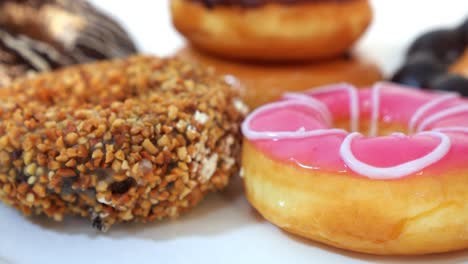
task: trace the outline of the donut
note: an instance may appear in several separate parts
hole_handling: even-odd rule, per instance
[[[61,52],[48,44],[37,40],[35,40],[23,35],[14,35],[4,30],[0,29],[0,87],[6,86],[18,78],[28,76],[32,76],[39,72],[48,71],[76,63],[74,59],[66,54]]]
[[[188,46],[178,51],[176,55],[182,59],[206,66],[213,67],[219,74],[223,74],[227,81],[231,83],[239,89],[244,100],[251,109],[279,98],[286,91],[302,91],[317,86],[337,82],[348,82],[358,86],[363,86],[370,85],[382,79],[382,75],[378,67],[373,63],[359,56],[344,56],[326,61],[305,63],[256,63],[250,62],[219,59],[199,51],[192,47]]]
[[[72,56],[81,61],[89,61],[97,59],[105,59],[119,57],[125,57],[137,51],[135,45],[129,37],[128,33],[116,22],[86,1],[84,0],[31,0],[27,1],[9,0],[4,0],[0,5],[0,26],[5,29],[11,32],[27,35],[38,40],[49,43],[53,46],[64,51],[70,52]]]
[[[138,51],[128,34],[119,24],[84,0],[30,0],[26,1],[10,0],[0,1],[0,87],[10,84],[12,80],[22,76],[58,68],[69,65],[114,58],[124,58]]]
[[[254,1],[241,0],[171,0],[172,21],[177,30],[186,37],[196,47],[210,53],[229,58],[270,61],[302,60],[330,58],[347,52],[353,44],[366,30],[372,19],[372,12],[369,2],[365,0],[261,0]]]
[[[413,87],[421,87],[425,89],[442,90],[456,92],[468,97],[468,19],[461,25],[454,28],[443,28],[429,31],[418,37],[409,47],[404,65],[397,70],[391,79],[392,81],[404,84]]]
[[[0,200],[18,209],[26,215],[44,215],[60,222],[68,214],[90,219],[95,228],[105,231],[113,224],[132,221],[145,222],[177,216],[193,207],[209,192],[223,189],[228,183],[231,176],[238,173],[240,154],[240,123],[243,119],[242,104],[236,92],[221,79],[208,70],[174,59],[163,59],[145,56],[127,58],[73,67],[16,81],[10,86],[0,90]]]
[[[262,106],[247,116],[242,125],[244,144],[242,152],[242,170],[247,198],[254,208],[268,220],[279,227],[292,233],[339,248],[360,252],[385,255],[412,255],[454,251],[468,248],[468,206],[466,202],[468,198],[468,101],[455,93],[422,91],[408,88],[392,83],[378,83],[371,88],[358,90],[350,84],[338,84],[323,87],[303,93],[286,93],[281,100]]]

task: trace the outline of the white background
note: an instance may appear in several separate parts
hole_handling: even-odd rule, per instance
[[[457,263],[468,262],[468,252],[419,257],[381,257],[352,253],[335,249],[290,235],[276,228],[261,218],[252,210],[243,196],[240,179],[235,179],[226,192],[209,196],[200,206],[176,221],[166,221],[161,223],[120,225],[116,226],[107,234],[101,234],[94,231],[87,220],[68,218],[64,223],[55,223],[43,218],[26,219],[13,209],[0,205],[0,263],[181,263],[376,263],[392,263],[399,262],[422,263]],[[468,14],[468,0],[462,0],[417,0],[374,0],[373,4],[375,12],[375,20],[371,28],[358,44],[356,50],[361,54],[376,61],[384,70],[386,74],[393,72],[401,61],[406,47],[415,35],[431,27],[452,26],[462,21]],[[175,32],[171,25],[167,0],[137,0],[127,1],[105,0],[94,0],[95,3],[117,17],[132,34],[143,52],[160,55],[169,55],[183,45],[183,38]]]

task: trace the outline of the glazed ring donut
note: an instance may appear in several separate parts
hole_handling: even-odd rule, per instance
[[[348,82],[360,87],[369,86],[382,79],[382,75],[377,65],[359,56],[344,56],[326,61],[305,63],[267,63],[259,63],[225,60],[214,57],[198,51],[190,46],[178,51],[177,56],[181,58],[201,65],[213,67],[217,73],[225,75],[227,81],[238,87],[244,100],[251,109],[272,101],[278,99],[285,91],[303,91],[313,87],[330,83],[343,82]]]
[[[237,110],[242,103],[237,97],[237,93],[211,72],[174,59],[163,59],[140,56],[126,59],[74,67],[51,73],[44,74],[32,79],[15,82],[12,86],[0,91],[0,197],[2,201],[19,209],[26,214],[43,214],[60,221],[67,214],[90,218],[94,227],[104,231],[117,222],[140,221],[145,222],[170,217],[174,217],[196,205],[207,192],[223,189],[232,175],[237,174],[240,149],[240,122],[244,115]]]
[[[328,58],[345,53],[364,32],[372,20],[372,12],[368,0],[348,0],[342,1],[320,0],[309,0],[285,1],[277,0],[247,1],[243,0],[233,1],[226,0],[216,1],[196,0],[171,0],[171,7],[174,26],[196,47],[211,53],[225,57],[242,59],[272,61],[277,60],[300,60]]]
[[[333,85],[301,94],[295,93],[286,94],[282,100],[259,108],[248,116],[241,127],[245,138],[242,158],[243,174],[248,200],[264,217],[276,225],[295,234],[344,249],[375,254],[392,255],[406,255],[444,252],[468,248],[468,207],[467,202],[468,196],[468,101],[453,93],[432,93],[404,88],[388,83],[380,83],[369,89],[358,90],[347,84]],[[368,132],[364,136],[359,131]]]

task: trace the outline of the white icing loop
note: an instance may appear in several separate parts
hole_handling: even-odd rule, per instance
[[[305,102],[309,103],[309,106],[316,109],[321,115],[323,119],[327,124],[329,126],[331,126],[333,121],[332,116],[328,108],[325,104],[318,100],[314,98],[301,93],[295,93],[289,92],[291,93],[285,93],[282,98],[289,99],[302,100]]]
[[[242,125],[242,131],[245,137],[249,138],[250,140],[273,139],[281,139],[304,138],[313,136],[317,136],[333,134],[346,134],[347,132],[341,129],[319,129],[308,131],[302,127],[295,131],[257,131],[253,130],[250,126],[251,121],[258,115],[262,112],[284,107],[288,106],[301,105],[317,111],[317,107],[311,106],[311,104],[304,100],[287,100],[289,101],[284,101],[272,103],[264,106],[257,109],[248,116]]]
[[[464,104],[466,105],[457,105],[441,111],[424,119],[419,126],[418,125],[417,131],[422,131],[428,127],[431,124],[444,118],[454,115],[462,113],[468,113],[468,105]]]
[[[459,94],[455,93],[447,93],[449,94],[445,94],[440,97],[434,99],[423,105],[417,109],[411,118],[408,124],[408,127],[409,133],[413,133],[416,125],[420,118],[426,113],[430,110],[439,105],[455,98],[459,98]]]
[[[414,160],[391,167],[384,168],[372,166],[361,161],[356,158],[352,151],[352,140],[362,135],[359,133],[351,133],[345,138],[340,148],[340,154],[345,164],[355,172],[372,179],[394,179],[403,177],[419,171],[439,161],[449,152],[451,145],[451,141],[449,137],[441,132],[423,132],[416,134],[422,136],[426,135],[440,138],[440,143],[435,149],[426,155],[418,159]]]
[[[446,127],[436,128],[431,131],[442,132],[446,132],[444,133],[451,132],[457,132],[464,133],[468,134],[468,127],[457,126],[454,126],[450,127]]]
[[[405,138],[407,135],[403,133],[399,132],[393,132],[395,133],[391,133],[390,136],[398,137],[401,138]]]
[[[359,125],[359,118],[360,114],[359,103],[359,96],[356,88],[350,84],[345,83],[323,86],[315,88],[306,92],[311,95],[317,94],[333,92],[342,90],[347,91],[349,96],[350,102],[349,101],[350,107],[350,131],[358,131]]]
[[[384,84],[382,83],[376,83],[372,89],[372,96],[371,94],[372,105],[371,122],[369,131],[369,135],[372,136],[377,136],[378,130],[378,122],[380,110],[380,96],[381,90]]]

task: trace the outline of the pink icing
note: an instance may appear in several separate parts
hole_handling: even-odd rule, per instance
[[[455,94],[428,92],[405,88],[392,83],[380,83],[369,89],[358,90],[347,84],[340,84],[323,87],[300,94],[286,94],[282,100],[259,108],[249,115],[242,125],[244,136],[252,142],[256,148],[277,160],[292,163],[303,168],[329,171],[348,172],[374,179],[393,179],[430,172],[435,173],[451,168],[460,168],[468,166],[468,101]],[[330,119],[344,119],[350,119],[349,129],[354,132],[361,119],[371,120],[368,136],[333,128]],[[398,133],[382,136],[375,136],[378,132],[380,122],[398,123],[407,127],[407,134]]]

